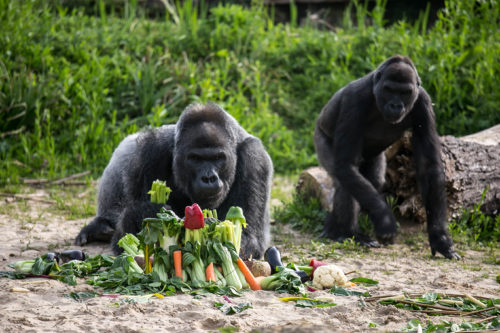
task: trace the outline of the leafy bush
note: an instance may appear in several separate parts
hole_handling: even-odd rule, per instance
[[[482,201],[483,201],[486,194],[487,188],[483,192],[481,201],[475,205],[473,209],[464,209],[459,213],[459,217],[450,221],[449,226],[450,231],[453,236],[456,237],[461,235],[465,237],[467,241],[476,243],[477,241],[486,245],[490,244],[498,246],[498,242],[500,239],[500,215],[492,216],[485,215],[481,210]]]
[[[277,173],[291,173],[317,163],[312,139],[315,117],[335,91],[350,81],[367,73],[389,56],[396,53],[408,55],[414,60],[425,87],[433,98],[440,133],[460,135],[476,131],[500,122],[500,72],[500,36],[498,29],[500,6],[497,1],[448,0],[435,25],[427,30],[426,14],[412,24],[403,21],[387,26],[383,18],[384,1],[379,1],[372,11],[354,1],[352,8],[357,24],[353,25],[348,11],[342,27],[334,31],[324,31],[308,26],[275,24],[263,5],[256,4],[246,8],[236,5],[194,8],[191,1],[178,2],[175,7],[170,0],[165,16],[149,19],[135,7],[136,1],[126,2],[127,6],[116,11],[106,2],[95,0],[93,9],[61,6],[68,1],[28,0],[24,1],[0,0],[0,160],[0,184],[17,182],[20,177],[54,177],[89,169],[94,177],[100,174],[120,140],[128,134],[143,128],[173,122],[189,103],[213,101],[222,105],[248,130],[262,139],[272,158]]]
[[[319,199],[312,196],[302,194],[301,192],[295,191],[291,202],[284,203],[284,205],[280,207],[276,207],[273,212],[274,219],[279,223],[290,224],[292,228],[299,230],[303,232],[308,232],[312,234],[319,235],[323,229],[323,223],[326,217],[327,213],[321,206]]]

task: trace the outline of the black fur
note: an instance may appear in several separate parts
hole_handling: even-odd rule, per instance
[[[148,192],[155,179],[165,180],[172,191],[167,204],[178,216],[183,216],[185,206],[197,203],[204,209],[217,209],[218,215],[223,218],[231,206],[239,206],[243,209],[248,225],[243,231],[241,252],[242,256],[260,258],[269,242],[269,203],[272,173],[272,163],[260,140],[249,134],[227,113],[215,104],[202,105],[194,103],[185,110],[175,125],[166,125],[160,128],[131,135],[124,139],[117,148],[103,174],[99,188],[97,216],[81,230],[75,241],[78,246],[96,240],[111,240],[114,252],[118,254],[121,250],[116,243],[126,233],[136,233],[140,231],[142,220],[146,217],[152,217],[159,211],[160,205],[150,203]]]
[[[435,121],[430,97],[420,85],[420,79],[410,58],[395,55],[387,60],[374,71],[344,87],[335,94],[321,112],[317,121],[314,138],[318,158],[321,164],[333,178],[336,186],[333,209],[326,219],[323,235],[337,241],[353,237],[365,245],[379,247],[379,243],[359,233],[357,219],[360,208],[366,211],[374,225],[374,229],[378,240],[383,243],[392,243],[397,230],[395,217],[385,201],[381,191],[385,178],[386,164],[384,150],[402,136],[407,129],[413,130],[413,145],[418,184],[427,212],[429,240],[433,255],[436,251],[448,258],[460,258],[453,248],[453,244],[447,229],[446,195],[444,187],[444,171],[440,153],[440,141],[435,128]]]

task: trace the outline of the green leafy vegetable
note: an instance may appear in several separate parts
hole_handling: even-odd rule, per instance
[[[240,303],[242,304],[226,303],[214,302],[214,306],[219,309],[225,314],[227,315],[231,315],[242,312],[243,311],[247,309],[252,308],[252,304],[250,303]]]
[[[153,203],[161,204],[165,204],[168,200],[171,190],[170,188],[166,186],[166,182],[164,181],[157,180],[152,183],[152,187],[150,191],[147,193],[151,195],[150,201]]]
[[[12,279],[22,279],[26,278],[26,275],[23,273],[8,271],[0,271],[0,277],[2,277]]]
[[[492,317],[500,315],[500,299],[477,298],[470,295],[455,295],[451,296],[431,292],[421,295],[417,295],[412,298],[401,295],[395,296],[391,298],[384,298],[378,301],[382,305],[393,305],[398,308],[422,312],[434,315],[457,315],[461,316],[474,315],[482,315]]]
[[[454,332],[463,331],[500,330],[500,319],[497,317],[490,321],[484,322],[469,322],[465,321],[461,323],[456,323],[449,321],[443,321],[439,324],[435,324],[428,320],[427,325],[422,323],[417,319],[412,319],[403,330],[405,332],[418,332],[420,326],[423,332]]]
[[[21,273],[31,273],[31,271],[35,262],[35,260],[33,259],[31,260],[18,261],[11,265],[10,267],[14,268],[16,272]]]
[[[280,298],[277,300],[284,301],[293,301],[295,302],[297,307],[304,307],[302,308],[311,307],[324,307],[335,306],[336,304],[332,302],[326,300],[322,300],[306,297],[286,297],[284,298]]]
[[[88,299],[93,298],[99,295],[100,294],[94,291],[88,291],[86,292],[70,292],[67,296],[75,300],[76,301],[81,302]]]
[[[335,295],[340,296],[358,296],[369,297],[371,296],[369,292],[362,292],[350,290],[344,289],[346,288],[334,286],[335,287],[331,288],[329,292]]]
[[[213,243],[213,248],[219,259],[218,261],[221,263],[224,277],[226,281],[227,286],[233,287],[237,290],[242,289],[242,285],[238,275],[236,271],[234,263],[231,255],[227,247],[223,246],[220,242]]]
[[[304,293],[304,286],[296,272],[291,269],[282,267],[278,272],[263,279],[260,282],[262,289],[267,290],[274,290],[281,293],[286,293],[297,294]]]
[[[178,246],[180,236],[183,224],[180,218],[172,211],[162,208],[161,212],[157,214],[158,219],[162,220],[162,230],[163,236],[159,240],[160,247],[164,249],[168,253],[171,246]]]
[[[231,206],[226,215],[225,219],[232,222],[234,226],[233,237],[232,243],[235,245],[236,253],[240,254],[241,242],[242,228],[246,228],[247,224],[241,208],[236,206]]]
[[[379,282],[378,281],[367,278],[362,277],[358,277],[350,280],[350,281],[359,285],[369,286],[373,286],[378,285]]]
[[[127,233],[127,234],[120,239],[117,244],[129,255],[133,256],[140,255],[143,253],[139,250],[140,242],[138,238],[132,234]]]

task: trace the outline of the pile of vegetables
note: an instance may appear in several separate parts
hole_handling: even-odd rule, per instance
[[[127,234],[117,243],[125,251],[119,256],[100,255],[90,258],[79,250],[67,251],[60,253],[49,253],[34,260],[21,261],[10,266],[17,271],[11,277],[40,276],[59,279],[72,285],[76,284],[76,277],[88,276],[87,282],[107,292],[129,294],[142,294],[146,292],[172,294],[179,291],[184,292],[195,289],[202,289],[221,294],[237,294],[243,289],[259,290],[263,289],[304,295],[307,281],[310,290],[347,286],[351,285],[340,268],[334,265],[329,265],[313,259],[308,266],[283,265],[279,251],[274,247],[269,248],[265,254],[266,261],[241,260],[240,253],[242,231],[246,226],[246,221],[241,208],[231,206],[224,220],[219,220],[215,210],[202,210],[196,203],[186,207],[184,218],[178,217],[174,212],[163,207],[155,218],[147,218],[143,220],[141,231],[137,235]],[[167,201],[170,191],[165,182],[154,181],[150,193],[152,202],[164,205]]]
[[[177,217],[174,212],[163,208],[156,218],[148,218],[144,220],[142,230],[136,237],[130,234],[121,239],[118,244],[123,248],[130,261],[135,261],[143,264],[143,268],[133,267],[137,270],[142,269],[144,274],[151,274],[156,281],[167,283],[172,279],[176,280],[178,284],[183,283],[192,288],[202,288],[212,284],[222,287],[229,287],[239,290],[249,286],[253,289],[260,288],[251,274],[239,256],[242,229],[245,225],[245,220],[242,211],[239,207],[231,207],[224,221],[217,220],[216,211],[204,211],[196,204],[185,208],[185,216],[183,220]]]
[[[185,208],[185,216],[182,220],[172,211],[162,207],[156,218],[147,218],[143,220],[141,231],[137,235],[127,234],[117,243],[125,251],[119,256],[100,255],[90,258],[80,251],[78,255],[61,264],[60,259],[68,257],[67,253],[48,253],[34,260],[26,260],[9,265],[17,271],[13,274],[2,275],[17,278],[36,276],[59,279],[72,285],[76,284],[76,277],[90,276],[87,282],[108,292],[134,294],[149,292],[171,294],[175,292],[202,288],[223,294],[234,294],[245,288],[260,290],[260,286],[239,255],[241,244],[242,229],[246,227],[246,220],[240,207],[231,207],[223,221],[218,220],[216,211],[203,210],[196,204]],[[165,204],[171,191],[164,182],[155,181],[150,192],[152,203]],[[74,254],[77,250],[69,252]]]

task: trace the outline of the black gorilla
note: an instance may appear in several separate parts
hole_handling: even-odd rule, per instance
[[[75,241],[78,246],[96,240],[107,241],[111,239],[115,254],[122,250],[115,244],[126,233],[136,233],[140,231],[142,220],[146,217],[152,217],[159,211],[160,205],[150,203],[148,192],[155,179],[165,180],[172,191],[167,204],[178,216],[183,216],[185,206],[197,203],[204,209],[217,209],[218,215],[224,217],[231,206],[239,206],[243,209],[248,225],[243,231],[241,253],[245,257],[252,256],[260,259],[269,241],[269,202],[272,173],[272,163],[260,140],[246,132],[235,119],[215,104],[202,105],[193,103],[184,111],[176,124],[164,126],[126,137],[115,150],[101,178],[98,195],[97,216],[81,230]]]
[[[415,66],[409,58],[396,55],[385,61],[374,71],[340,89],[322,110],[316,124],[314,140],[318,158],[321,164],[333,178],[336,186],[332,211],[325,220],[323,235],[337,241],[353,237],[362,244],[377,247],[379,243],[359,233],[357,218],[360,208],[366,211],[374,225],[374,230],[378,240],[384,243],[392,242],[397,230],[396,221],[381,192],[385,177],[386,164],[384,150],[401,137],[406,130],[412,129],[412,143],[418,183],[427,214],[427,227],[432,254],[439,252],[448,258],[460,258],[453,248],[453,244],[447,229],[446,195],[444,185],[444,171],[440,154],[440,141],[435,128],[435,118],[430,97],[422,87]]]

